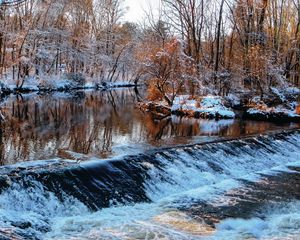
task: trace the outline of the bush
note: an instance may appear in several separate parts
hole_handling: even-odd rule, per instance
[[[147,99],[151,101],[159,101],[163,100],[163,95],[156,87],[154,83],[150,82],[150,83],[147,90]]]
[[[67,79],[72,81],[78,86],[83,86],[85,83],[85,76],[81,73],[68,73],[67,75]]]

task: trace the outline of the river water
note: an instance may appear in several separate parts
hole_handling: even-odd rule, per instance
[[[0,104],[7,119],[2,128],[1,139],[0,196],[0,239],[268,239],[298,239],[300,232],[300,131],[291,129],[300,127],[296,124],[281,124],[236,120],[224,120],[220,121],[183,119],[175,117],[158,120],[149,113],[143,113],[134,106],[141,97],[131,90],[117,90],[108,92],[79,92],[72,94],[61,94],[10,96]]]
[[[58,157],[63,158],[77,158],[81,160],[88,159],[93,157],[101,159],[142,152],[147,149],[153,148],[211,141],[222,138],[237,138],[242,136],[267,132],[267,131],[300,127],[300,124],[278,124],[263,122],[232,120],[196,120],[185,118],[171,117],[159,121],[149,113],[144,113],[135,107],[137,102],[143,97],[142,93],[138,94],[133,90],[118,90],[98,92],[76,92],[72,94],[56,93],[40,95],[36,94],[10,96],[1,103],[2,110],[6,118],[6,121],[0,132],[0,165],[14,164],[18,162],[49,159]]]

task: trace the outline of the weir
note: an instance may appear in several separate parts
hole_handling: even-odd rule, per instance
[[[300,130],[282,132],[231,140],[152,150],[144,153],[111,160],[97,160],[81,163],[73,161],[64,161],[59,159],[32,163],[24,163],[0,168],[0,227],[2,235],[14,234],[19,237],[30,237],[38,239],[47,233],[53,231],[53,219],[58,217],[77,216],[84,214],[90,214],[107,209],[116,209],[121,206],[132,206],[138,204],[149,204],[158,203],[162,208],[173,209],[184,212],[194,219],[200,218],[207,224],[214,228],[217,223],[228,218],[248,218],[254,216],[259,216],[259,210],[274,202],[280,203],[300,198],[299,177]]]

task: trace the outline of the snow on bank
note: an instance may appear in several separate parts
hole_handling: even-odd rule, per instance
[[[115,82],[109,83],[105,82],[97,83],[88,81],[82,84],[79,84],[71,80],[67,79],[55,79],[55,78],[50,81],[44,82],[30,81],[26,81],[26,83],[24,83],[22,87],[17,87],[17,85],[16,84],[6,83],[5,81],[0,83],[0,93],[5,92],[9,93],[18,91],[19,92],[28,92],[49,91],[67,91],[81,89],[108,89],[113,88],[132,87],[136,85],[128,82]]]
[[[242,102],[240,96],[238,96],[234,94],[230,94],[226,96],[225,99],[229,104],[230,106],[234,108],[238,108],[238,107],[242,106]]]
[[[296,102],[289,104],[289,107],[283,106],[284,105],[279,105],[275,107],[268,107],[265,103],[261,102],[258,103],[250,105],[250,107],[247,111],[246,113],[246,117],[255,118],[253,119],[262,120],[291,120],[300,121],[300,116],[299,107]]]
[[[269,115],[273,115],[271,114],[277,115],[275,114],[283,115],[289,117],[300,117],[300,115],[296,113],[296,110],[290,110],[285,108],[281,106],[277,106],[279,107],[265,108],[266,109],[257,108],[251,108],[247,110],[247,113],[251,115],[255,114],[259,114],[266,115],[267,118],[268,116]]]
[[[192,98],[187,95],[183,95],[175,98],[173,105],[171,108],[171,112],[174,114],[191,116],[199,118],[217,118],[230,119],[235,118],[235,113],[230,109],[224,106],[223,99],[219,96],[213,96],[209,95],[199,99]]]

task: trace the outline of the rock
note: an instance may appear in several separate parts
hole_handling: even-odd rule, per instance
[[[165,116],[169,116],[171,114],[171,110],[168,106],[161,103],[149,102],[145,103],[139,103],[138,106],[142,111],[150,112],[156,115]]]
[[[224,105],[224,99],[219,96],[212,96],[210,95],[199,98],[194,98],[187,95],[179,96],[175,98],[172,108],[172,114],[182,116],[186,116],[198,118],[209,119],[230,119],[235,118],[235,113],[229,108]]]
[[[300,122],[300,116],[296,111],[292,111],[288,109],[277,108],[273,108],[263,107],[265,108],[259,107],[253,107],[248,109],[245,113],[243,117],[246,119],[259,120],[267,121],[280,122]]]
[[[26,229],[32,227],[32,224],[29,222],[12,222],[11,225],[18,228],[22,229]]]

